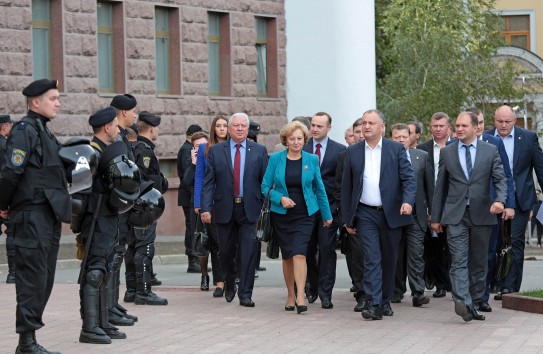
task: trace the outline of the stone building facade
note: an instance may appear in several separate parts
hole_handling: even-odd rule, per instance
[[[278,130],[287,122],[286,77],[286,45],[284,0],[162,0],[153,1],[133,0],[105,1],[87,0],[0,0],[0,113],[10,113],[14,119],[21,119],[26,110],[22,89],[36,78],[33,48],[37,38],[32,29],[43,25],[49,30],[50,78],[61,82],[61,113],[51,124],[52,130],[63,140],[72,136],[90,136],[92,132],[87,123],[89,115],[98,109],[109,105],[114,94],[131,93],[138,99],[138,110],[146,110],[163,117],[156,151],[172,187],[166,196],[169,210],[160,222],[159,233],[173,235],[182,233],[182,211],[176,206],[178,181],[175,165],[176,154],[185,139],[184,133],[188,125],[195,123],[207,129],[212,119],[218,114],[229,115],[235,112],[244,112],[261,125],[259,140],[271,151],[278,140]],[[99,85],[98,8],[102,3],[113,7],[111,33],[114,33],[112,54],[115,90],[101,91]],[[169,15],[167,36],[169,41],[168,72],[170,92],[159,92],[157,85],[156,41],[159,34],[156,23],[157,9],[165,10]],[[209,63],[210,15],[220,17],[220,93],[210,94],[209,83]],[[264,95],[256,89],[259,76],[256,18],[261,19],[267,24],[265,60],[268,90]],[[48,4],[49,22],[36,18],[36,3]]]

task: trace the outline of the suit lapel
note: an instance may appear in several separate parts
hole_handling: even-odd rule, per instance
[[[307,154],[302,151],[302,172],[301,170],[302,176],[302,189],[305,184],[307,180],[309,172],[309,166],[308,168],[309,162],[308,154]]]
[[[522,140],[524,137],[520,129],[514,128],[515,132],[514,139],[514,143],[513,162],[518,161],[521,147]],[[515,168],[513,167],[515,166],[510,166],[511,169]]]
[[[230,139],[227,140],[227,141],[223,143],[224,150],[227,166],[228,164],[229,169],[233,177],[233,172],[232,159],[230,145]]]
[[[387,162],[388,163],[390,159],[388,154],[389,152],[388,145],[388,141],[384,138],[382,140],[381,160],[380,171],[380,181],[384,180],[383,179],[384,168]]]
[[[451,144],[453,147],[452,159],[454,160],[453,166],[458,166],[459,170],[465,181],[469,182],[465,174],[459,159],[459,147],[460,141],[458,140]],[[441,154],[444,151],[440,151]],[[472,169],[472,173],[473,175],[473,171]]]

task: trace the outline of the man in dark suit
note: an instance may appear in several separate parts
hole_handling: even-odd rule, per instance
[[[395,276],[395,283],[394,298],[400,303],[403,295],[406,291],[406,279],[408,276],[412,297],[412,303],[414,307],[419,307],[430,302],[430,299],[424,295],[425,286],[424,271],[424,241],[428,223],[428,210],[431,209],[431,200],[433,196],[433,192],[434,178],[428,160],[428,154],[424,151],[416,149],[410,149],[411,139],[410,127],[406,124],[399,123],[392,126],[391,131],[391,139],[404,145],[409,160],[413,168],[416,182],[416,199],[412,214],[414,219],[414,223],[403,228]]]
[[[351,238],[351,247],[354,254],[363,254],[364,260],[363,273],[363,288],[371,304],[362,311],[362,316],[367,319],[380,320],[383,315],[392,317],[393,313],[390,304],[394,289],[394,276],[402,227],[414,223],[411,214],[415,200],[416,184],[413,171],[405,150],[402,145],[382,137],[385,126],[383,114],[376,110],[369,110],[363,114],[363,132],[365,140],[348,148],[345,158],[341,191],[341,210],[348,232],[355,235]]]
[[[519,291],[522,280],[524,253],[524,236],[531,209],[535,199],[535,190],[533,176],[534,169],[540,185],[543,181],[543,154],[537,136],[534,132],[515,126],[517,119],[512,107],[504,105],[496,110],[494,118],[495,127],[487,132],[502,139],[512,171],[515,189],[515,215],[512,221],[512,250],[513,256],[510,269],[501,286],[501,292],[495,296],[495,300],[501,300],[501,294]]]
[[[355,312],[361,312],[367,303],[365,295],[363,291],[362,282],[363,264],[363,260],[360,254],[353,258],[353,252],[348,252],[345,256],[349,275],[352,282],[351,292],[354,292],[354,296],[357,302],[357,304],[354,309]],[[341,232],[347,233],[341,212],[341,187],[343,171],[343,167],[346,154],[346,150],[339,153],[337,164],[334,185],[334,193],[340,222]],[[362,132],[362,118],[358,118],[353,124],[352,131],[353,133],[354,143],[358,143],[364,139]],[[356,272],[352,271],[354,267],[358,267]],[[356,280],[353,274],[356,274],[358,278]]]
[[[481,320],[486,319],[478,310],[478,304],[484,295],[486,280],[488,247],[492,225],[497,223],[496,215],[503,212],[507,195],[507,183],[500,158],[496,147],[477,139],[476,133],[478,124],[476,115],[471,112],[461,112],[457,119],[455,127],[459,140],[443,148],[440,153],[439,172],[432,204],[431,227],[435,232],[443,232],[443,225],[447,225],[447,240],[451,257],[450,277],[456,314],[462,317],[464,321]],[[490,179],[494,183],[496,198],[490,198]]]
[[[330,139],[328,133],[332,126],[332,120],[329,114],[322,112],[318,112],[312,117],[310,130],[312,137],[304,147],[304,151],[318,155],[321,175],[326,191],[330,206],[330,210],[333,216],[333,224],[329,227],[324,227],[319,213],[316,220],[306,257],[309,283],[308,302],[313,303],[318,295],[321,300],[322,308],[329,309],[333,308],[332,297],[332,291],[335,283],[337,254],[336,253],[336,234],[339,225],[336,202],[334,196],[334,182],[338,158],[340,153],[345,150],[345,146]]]
[[[447,289],[450,289],[449,268],[449,255],[447,242],[445,233],[437,234],[428,229],[427,237],[425,241],[425,276],[427,284],[427,288],[431,289],[435,284],[436,290],[432,296],[436,298],[445,297]],[[434,175],[434,183],[437,178],[438,164],[439,163],[440,149],[444,147],[449,139],[449,134],[451,131],[450,118],[446,113],[438,112],[431,117],[430,127],[432,135],[432,139],[417,146],[417,148],[427,152],[431,170]]]
[[[235,113],[228,120],[228,131],[230,138],[225,142],[214,145],[209,150],[201,203],[201,218],[204,223],[210,223],[212,211],[216,222],[219,239],[219,248],[221,263],[226,274],[225,289],[225,298],[228,302],[232,301],[236,294],[235,279],[236,275],[235,262],[236,252],[238,248],[237,256],[240,257],[240,273],[239,292],[240,305],[248,307],[255,307],[252,296],[257,259],[258,243],[254,237],[254,225],[258,218],[262,205],[261,183],[266,170],[268,158],[266,148],[262,145],[247,140],[249,129],[249,117],[243,113]]]
[[[177,154],[177,170],[180,181],[178,192],[178,206],[182,207],[185,219],[185,237],[184,239],[185,253],[188,257],[188,264],[187,273],[200,273],[200,266],[197,257],[192,254],[192,242],[193,228],[190,221],[193,207],[194,207],[191,203],[191,192],[182,182],[185,172],[191,163],[191,151],[193,147],[191,143],[191,138],[193,134],[202,130],[201,126],[193,124],[186,129],[186,139]]]

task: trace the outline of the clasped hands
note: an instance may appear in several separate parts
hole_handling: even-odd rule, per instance
[[[286,209],[288,209],[293,208],[296,204],[293,200],[287,197],[283,196],[280,201],[282,206]],[[330,220],[324,220],[323,223],[323,227],[329,227],[332,223],[333,219],[328,219]]]

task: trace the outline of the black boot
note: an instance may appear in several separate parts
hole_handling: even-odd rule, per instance
[[[115,302],[116,296],[116,278],[114,272],[109,280],[106,290],[107,290],[107,298],[108,318],[108,322],[114,325],[121,326],[130,326],[134,325],[134,321],[126,317],[123,312],[118,309]]]
[[[209,291],[209,276],[207,275],[202,275],[201,278],[201,284],[200,289],[203,291]]]
[[[99,326],[100,291],[99,288],[101,280],[92,279],[92,277],[99,277],[100,271],[90,271],[87,275],[87,282],[83,287],[82,295],[83,295],[82,305],[83,321],[83,325],[80,334],[79,341],[83,343],[104,344],[111,344],[111,339]]]
[[[134,303],[137,305],[141,305],[145,304],[150,305],[167,305],[168,303],[167,299],[159,297],[151,291],[150,277],[148,274],[136,272],[137,286],[137,291]]]
[[[125,272],[126,278],[126,287],[127,289],[124,296],[124,302],[134,302],[134,300],[136,293],[136,280],[135,273],[129,272],[131,273]]]
[[[112,339],[126,339],[127,335],[123,332],[119,331],[119,329],[108,322],[105,326],[101,327],[102,330]]]
[[[188,264],[187,273],[200,273],[201,271],[201,269],[198,258],[195,256],[188,256]]]
[[[8,274],[6,279],[6,283],[15,283],[15,261],[14,256],[8,256]]]
[[[19,343],[16,349],[15,354],[61,354],[58,352],[51,352],[47,351],[44,347],[37,343],[35,336],[35,332],[25,332],[19,334]]]

